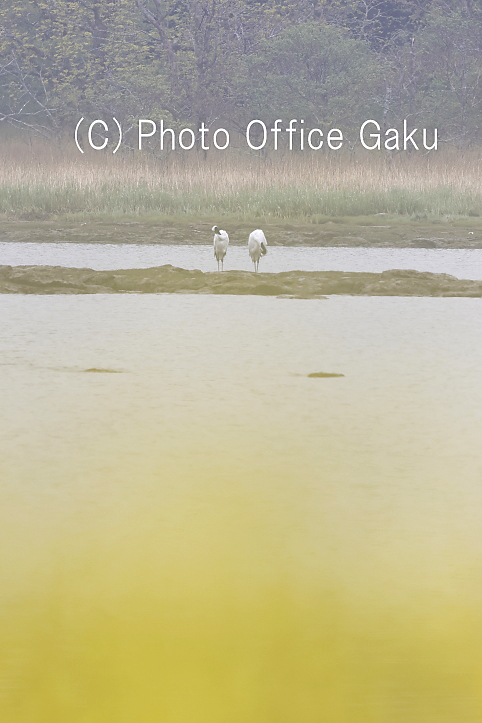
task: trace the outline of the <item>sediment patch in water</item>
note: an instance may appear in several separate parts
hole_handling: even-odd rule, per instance
[[[102,271],[54,266],[0,266],[0,293],[49,294],[144,293],[189,293],[278,296],[292,298],[323,298],[330,294],[382,296],[482,297],[482,280],[462,280],[450,275],[408,270],[392,270],[379,273],[367,273],[334,271],[314,272],[296,271],[268,274],[240,271],[228,271],[223,273],[189,270],[165,265],[146,269],[130,269]]]

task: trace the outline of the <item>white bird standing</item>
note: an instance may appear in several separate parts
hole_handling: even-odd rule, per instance
[[[227,250],[229,243],[229,237],[226,231],[220,230],[218,226],[214,225],[212,229],[214,233],[214,239],[213,243],[214,249],[214,255],[217,261],[219,272],[219,268],[220,262],[222,270],[224,270],[223,266],[224,260]]]
[[[248,246],[249,254],[254,264],[255,271],[257,272],[259,268],[259,261],[262,256],[267,254],[267,241],[263,231],[259,229],[257,229],[250,234],[248,241]]]

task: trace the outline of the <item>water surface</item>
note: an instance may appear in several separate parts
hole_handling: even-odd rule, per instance
[[[482,425],[481,299],[332,297],[327,300],[293,300],[258,297],[129,294],[84,296],[0,296],[0,459],[1,489],[0,644],[3,649],[0,712],[7,723],[53,720],[75,723],[164,719],[177,723],[266,722],[281,719],[286,721],[468,723],[480,721],[482,508],[480,436]],[[307,378],[313,371],[345,374],[336,378]]]
[[[5,484],[24,511],[55,525],[65,513],[77,515],[79,495],[97,519],[106,491],[95,482],[121,458],[119,499],[132,496],[142,504],[144,492],[125,470],[138,463],[149,466],[154,459],[211,474],[215,468],[280,481],[280,490],[270,487],[264,501],[271,509],[306,510],[309,530],[318,538],[314,551],[319,555],[328,524],[326,506],[342,512],[329,534],[359,557],[364,545],[374,557],[403,553],[407,545],[420,550],[415,566],[439,551],[424,544],[442,534],[447,541],[454,536],[480,550],[475,523],[480,501],[480,432],[482,416],[482,336],[480,332],[480,299],[331,298],[327,301],[282,300],[252,297],[106,296],[90,297],[1,297],[0,355],[2,360],[0,425]],[[309,379],[312,372],[342,373],[344,378]],[[113,370],[120,374],[85,373],[87,369]],[[324,469],[332,469],[334,478],[324,479]],[[325,521],[321,531],[319,513]]]
[[[316,271],[353,271],[378,273],[391,269],[409,269],[439,273],[447,273],[463,279],[482,279],[482,249],[412,249],[327,247],[323,248],[303,247],[279,247],[271,246],[267,256],[262,259],[259,270],[273,273],[293,270]],[[211,271],[216,269],[212,246],[188,245],[56,243],[0,242],[0,265],[56,265],[101,270],[127,268],[143,268],[168,264],[188,269]],[[225,269],[253,270],[246,247],[231,245],[225,260]]]

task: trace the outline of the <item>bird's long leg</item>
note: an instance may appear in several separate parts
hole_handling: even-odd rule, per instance
[[[224,260],[223,258],[221,262],[222,266],[222,271],[224,271]]]

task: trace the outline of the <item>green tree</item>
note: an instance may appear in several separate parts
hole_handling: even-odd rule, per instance
[[[295,118],[304,119],[307,124],[326,126],[335,125],[349,131],[374,111],[378,72],[378,65],[376,57],[364,42],[350,37],[347,31],[319,22],[310,22],[286,29],[277,37],[260,44],[258,52],[250,59],[250,87],[246,89],[246,101],[253,116],[272,120],[278,117],[285,119]]]
[[[0,119],[44,133],[56,133],[65,125],[81,115],[105,113],[116,114],[124,118],[146,111],[157,113],[168,106],[163,56],[158,52],[154,55],[140,25],[137,11],[129,0],[83,0],[76,2],[61,0],[19,0],[0,6],[0,75],[2,90],[0,101]]]

